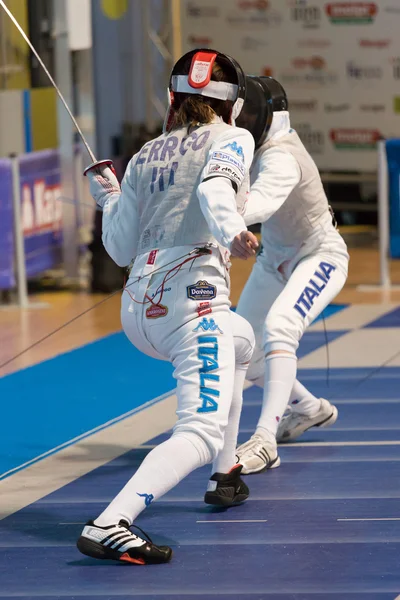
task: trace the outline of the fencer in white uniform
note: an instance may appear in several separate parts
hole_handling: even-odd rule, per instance
[[[205,496],[206,503],[229,507],[246,499],[250,491],[241,479],[235,455],[244,381],[254,345],[254,337],[250,324],[230,310],[228,262],[230,253],[243,258],[253,255],[258,244],[256,237],[248,231],[241,215],[249,187],[248,174],[254,151],[254,141],[249,131],[231,126],[242,108],[245,91],[245,75],[234,59],[213,50],[186,53],[175,65],[170,80],[171,104],[163,134],[145,145],[129,163],[120,189],[111,171],[100,166],[89,167],[90,187],[97,204],[103,207],[103,242],[110,256],[122,267],[134,261],[122,299],[122,325],[127,336],[136,347],[149,356],[173,362],[177,384],[177,422],[169,439],[151,451],[128,483],[96,519],[87,523],[78,541],[78,550],[92,557],[113,559],[138,564],[168,562],[172,548],[157,546],[132,533],[129,528],[143,510],[166,493],[196,468],[212,462],[212,473]]]
[[[306,329],[342,289],[347,277],[349,259],[346,246],[332,221],[332,215],[316,165],[290,123],[286,93],[275,79],[264,77],[248,77],[248,96],[238,124],[254,132],[256,151],[251,171],[251,191],[246,209],[245,220],[247,225],[261,223],[262,248],[239,300],[237,312],[252,324],[256,338],[256,348],[246,377],[264,388],[262,410],[254,435],[237,449],[238,460],[243,466],[243,473],[253,473],[280,465],[277,449],[277,442],[294,440],[311,426],[329,426],[337,420],[338,411],[328,400],[314,397],[296,378],[297,368],[296,352],[301,338]]]

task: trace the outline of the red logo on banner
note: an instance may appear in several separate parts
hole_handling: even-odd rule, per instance
[[[364,48],[371,48],[382,49],[387,47],[391,44],[391,40],[389,39],[381,39],[377,40],[365,39],[360,39],[359,41],[359,45]]]
[[[328,16],[333,23],[363,23],[372,22],[378,11],[378,5],[372,2],[335,2],[331,3],[328,3],[325,8]]]
[[[273,69],[271,67],[265,66],[267,67],[263,67],[262,71],[262,75],[265,76],[272,77],[273,75]]]
[[[309,67],[316,70],[323,69],[326,65],[325,59],[319,56],[313,56],[309,58],[300,57],[292,59],[292,65],[297,69],[301,69]]]
[[[366,148],[374,148],[378,140],[382,138],[382,135],[379,130],[373,129],[349,129],[342,128],[338,129],[332,129],[330,132],[330,138],[337,148],[355,148],[359,149]]]

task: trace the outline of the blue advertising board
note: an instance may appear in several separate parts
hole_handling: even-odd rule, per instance
[[[386,150],[388,167],[389,187],[389,212],[390,234],[390,254],[392,258],[400,258],[400,139],[390,139],[386,141]]]
[[[33,277],[61,262],[62,232],[62,213],[60,167],[59,153],[55,150],[48,150],[19,156],[21,196],[21,222],[23,230],[27,277]],[[10,160],[1,160],[0,165],[0,289],[12,288],[15,284],[14,269],[14,245],[12,191],[12,173]]]
[[[11,289],[15,284],[14,271],[13,267],[14,245],[13,240],[14,236],[13,229],[13,207],[12,200],[13,196],[12,175],[11,161],[7,159],[0,159],[0,289]]]

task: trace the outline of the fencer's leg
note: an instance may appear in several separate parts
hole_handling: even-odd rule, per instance
[[[292,388],[289,400],[289,406],[292,411],[312,416],[318,412],[320,404],[320,399],[316,397],[297,379],[296,379]],[[264,389],[264,375],[263,375],[253,381],[254,384]]]
[[[334,298],[343,287],[347,274],[340,263],[336,263],[333,256],[316,255],[308,257],[301,261],[291,276],[286,286],[272,307],[265,322],[265,340],[264,347],[269,377],[265,377],[263,408],[256,432],[270,440],[277,435],[278,426],[286,409],[296,378],[296,353],[300,339],[308,326]],[[322,402],[315,398],[316,408],[321,409]],[[309,398],[309,410],[313,402],[313,398]]]
[[[249,278],[243,290],[238,303],[236,314],[240,315],[252,326],[255,336],[255,348],[250,363],[247,374],[247,379],[257,386],[264,387],[264,364],[265,356],[263,346],[263,331],[265,320],[271,307],[284,288],[285,283],[280,274],[266,268],[258,258],[253,268]]]
[[[205,503],[222,506],[230,506],[242,502],[248,498],[249,490],[247,486],[240,478],[242,467],[237,465],[236,450],[238,433],[243,400],[243,391],[248,365],[254,349],[254,333],[248,322],[232,311],[231,316],[235,347],[235,359],[236,365],[235,370],[233,394],[228,423],[224,435],[224,444],[213,463],[211,476],[205,498]]]
[[[320,408],[320,399],[315,396],[297,379],[295,381],[290,395],[289,404],[291,410],[311,417],[315,415]]]

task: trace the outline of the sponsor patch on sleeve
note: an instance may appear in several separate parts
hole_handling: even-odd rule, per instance
[[[208,167],[208,176],[220,175],[228,178],[238,186],[242,183],[243,179],[242,175],[234,166],[230,166],[226,163],[222,163],[222,164],[211,161]]]
[[[245,168],[243,163],[236,158],[231,154],[224,152],[218,151],[214,151],[211,157],[211,161],[214,161],[218,163],[223,163],[221,162],[227,163],[232,167],[236,167],[243,177],[245,174]]]

